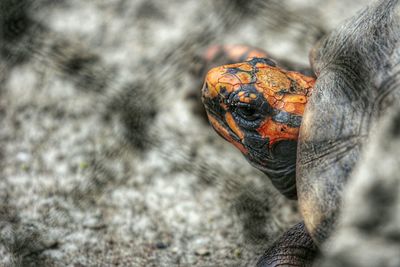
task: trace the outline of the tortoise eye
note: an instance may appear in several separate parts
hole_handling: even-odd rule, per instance
[[[239,103],[236,107],[236,113],[241,117],[246,120],[251,121],[255,120],[258,118],[257,114],[258,114],[257,110],[255,106],[247,103]]]
[[[238,107],[238,112],[242,115],[246,117],[250,117],[254,115],[255,115],[256,111],[257,110],[253,107],[249,106],[246,106],[242,107]]]
[[[236,120],[241,126],[248,128],[253,128],[255,122],[262,118],[262,114],[261,113],[263,105],[262,104],[262,98],[256,93],[254,88],[249,88],[242,86],[242,91],[238,91],[231,94],[228,98],[228,106]]]

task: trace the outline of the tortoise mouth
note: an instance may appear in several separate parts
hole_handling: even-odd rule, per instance
[[[228,136],[225,136],[218,128],[217,129],[213,123],[212,126],[217,133],[228,142],[231,142],[231,138],[232,139],[237,142],[241,142],[240,138],[231,130],[227,123],[216,115],[215,112],[214,112],[207,110],[208,115],[213,117],[223,129],[227,132]]]

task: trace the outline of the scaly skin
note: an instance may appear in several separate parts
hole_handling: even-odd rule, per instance
[[[308,98],[311,94],[315,79],[296,72],[287,71],[279,67],[272,61],[267,58],[254,58],[244,62],[216,67],[210,70],[206,76],[204,85],[202,90],[203,100],[210,123],[221,136],[240,150],[252,165],[261,170],[269,176],[276,187],[285,195],[290,198],[296,198],[295,180],[296,148],[302,116]]]

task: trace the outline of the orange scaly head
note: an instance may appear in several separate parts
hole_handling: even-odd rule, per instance
[[[286,71],[276,66],[274,62],[266,58],[254,58],[244,62],[213,68],[208,73],[202,91],[202,98],[210,122],[216,131],[224,138],[233,144],[243,153],[250,163],[268,175],[274,184],[282,193],[290,198],[296,198],[295,177],[295,171],[297,140],[303,112],[316,79],[294,72]]]

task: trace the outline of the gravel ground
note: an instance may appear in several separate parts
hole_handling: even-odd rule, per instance
[[[278,58],[307,66],[307,53],[316,40],[364,5],[363,1],[276,1],[250,1],[114,0],[28,1],[2,0],[0,7],[1,16],[0,73],[0,266],[246,266],[254,263],[266,247],[284,231],[300,219],[295,202],[289,201],[279,195],[264,176],[252,168],[236,150],[216,135],[205,120],[198,98],[201,80],[196,74],[200,64],[199,55],[207,45],[217,43],[243,43],[264,48]]]

